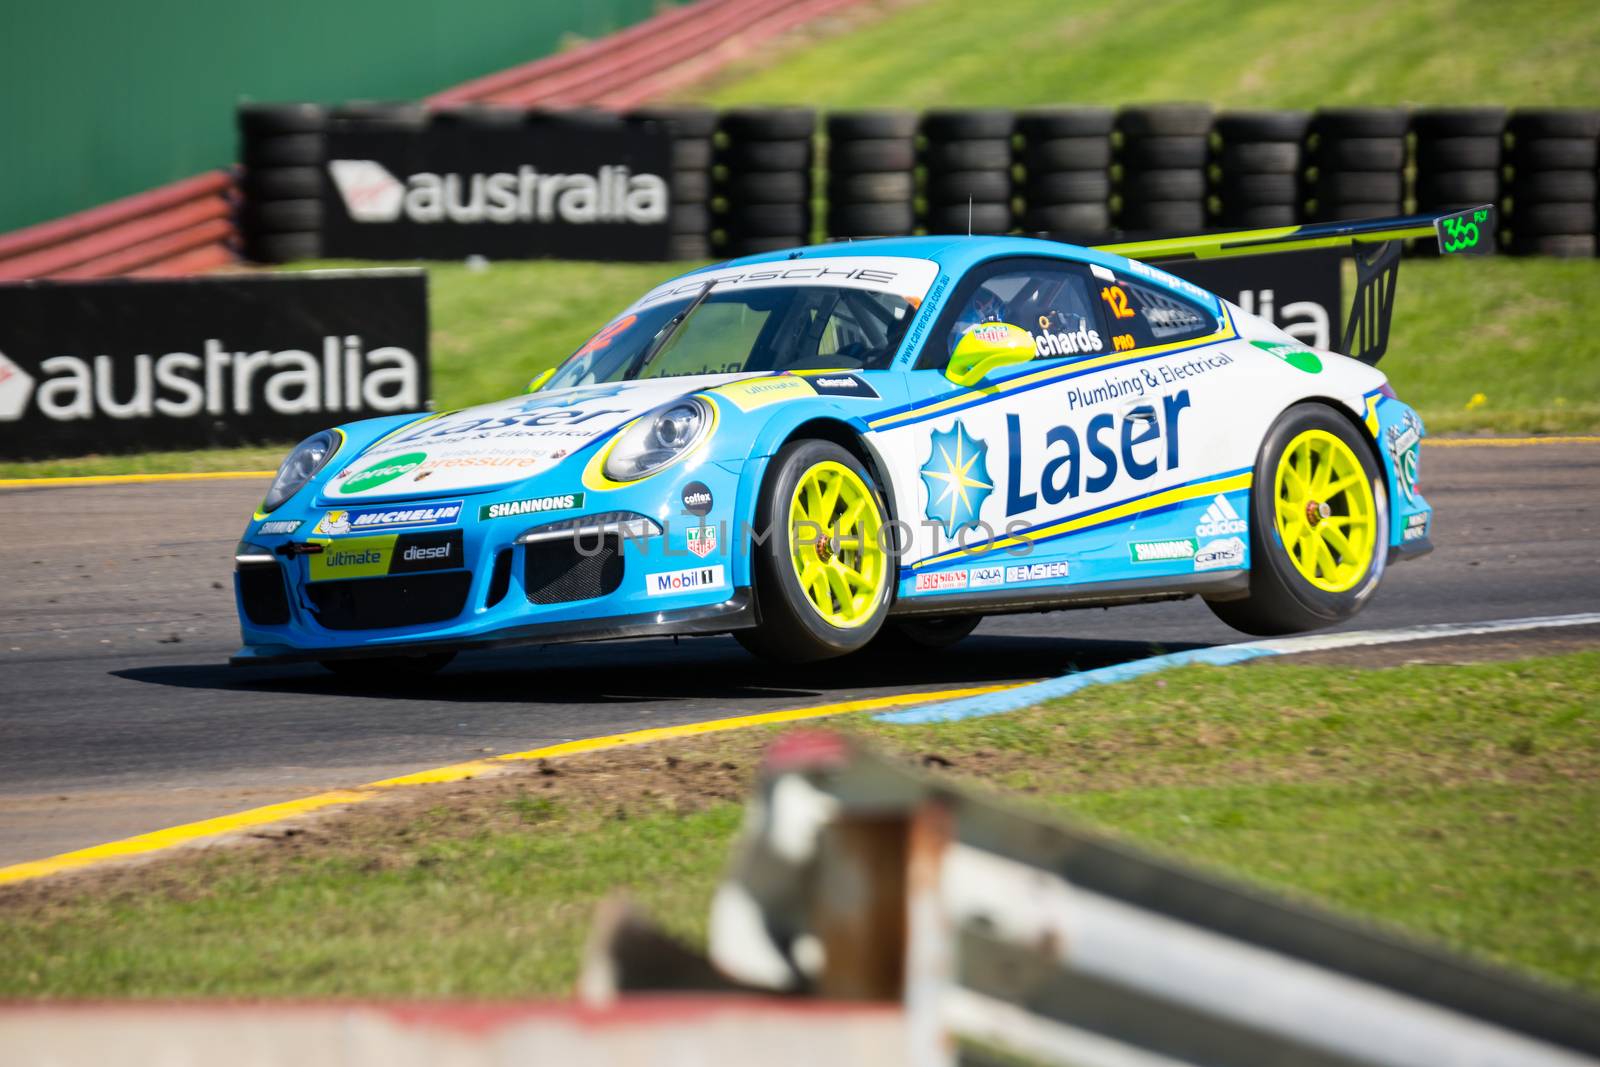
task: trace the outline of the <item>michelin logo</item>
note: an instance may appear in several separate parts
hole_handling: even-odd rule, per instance
[[[1240,517],[1226,497],[1219,494],[1205,512],[1195,530],[1197,538],[1243,533],[1247,530],[1247,525]]]
[[[415,173],[401,181],[382,164],[371,160],[333,160],[328,163],[328,172],[353,221],[365,224],[394,223],[403,219],[415,223],[558,223],[575,224],[608,223],[656,224],[666,220],[669,203],[666,181],[657,174],[632,174],[627,166],[604,165],[594,174],[553,174],[523,164],[516,172],[461,174]]]

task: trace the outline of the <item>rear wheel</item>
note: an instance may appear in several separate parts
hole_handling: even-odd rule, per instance
[[[1294,633],[1332,625],[1352,617],[1377,588],[1385,566],[1388,543],[1387,497],[1383,475],[1373,454],[1351,423],[1323,404],[1304,403],[1288,410],[1270,430],[1256,464],[1250,509],[1251,588],[1247,598],[1207,603],[1217,616],[1234,628],[1257,635]]]
[[[809,662],[861,649],[879,631],[888,608],[893,578],[892,560],[882,541],[885,509],[870,473],[854,455],[829,441],[805,440],[787,444],[775,457],[757,513],[758,532],[770,534],[753,552],[761,626],[735,635],[747,649],[766,658],[789,662]]]

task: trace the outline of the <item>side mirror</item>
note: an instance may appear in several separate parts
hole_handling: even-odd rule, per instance
[[[1026,362],[1034,359],[1037,353],[1033,337],[1028,331],[1011,323],[989,322],[972,325],[967,329],[953,351],[944,375],[955,384],[963,386],[975,385],[993,370],[1001,366]]]
[[[524,393],[534,393],[540,390],[555,374],[556,368],[552,367],[541,372],[528,382]]]

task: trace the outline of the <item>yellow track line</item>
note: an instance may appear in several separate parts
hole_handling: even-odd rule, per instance
[[[190,472],[146,474],[73,476],[0,479],[0,487],[39,487],[108,484],[131,484],[186,480],[264,479],[274,477],[276,471],[228,471],[224,472]]]
[[[1014,687],[1018,682],[930,692],[908,693],[654,728],[584,739],[440,767],[372,782],[354,789],[331,791],[177,826],[42,859],[0,867],[0,884],[14,883],[130,857],[150,854],[215,836],[274,823],[327,808],[353,805],[373,800],[398,787],[462,781],[503,770],[511,763],[557,758],[613,748],[635,746],[670,739],[973,696]]]
[[[1589,444],[1600,443],[1600,435],[1569,435],[1564,436],[1509,437],[1499,438],[1426,438],[1423,443],[1427,446],[1446,447],[1526,447],[1550,444]]]

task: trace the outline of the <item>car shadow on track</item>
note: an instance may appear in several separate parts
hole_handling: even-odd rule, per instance
[[[955,688],[1034,679],[1086,670],[1160,653],[1206,647],[1201,644],[992,635],[977,634],[949,649],[896,652],[873,650],[815,664],[792,666],[764,662],[746,654],[730,637],[640,641],[501,650],[464,654],[435,677],[374,683],[335,676],[312,664],[235,668],[213,663],[140,667],[111,672],[117,677],[148,684],[195,689],[474,703],[566,704],[621,704],[684,700],[739,702],[842,700],[906,690]]]

